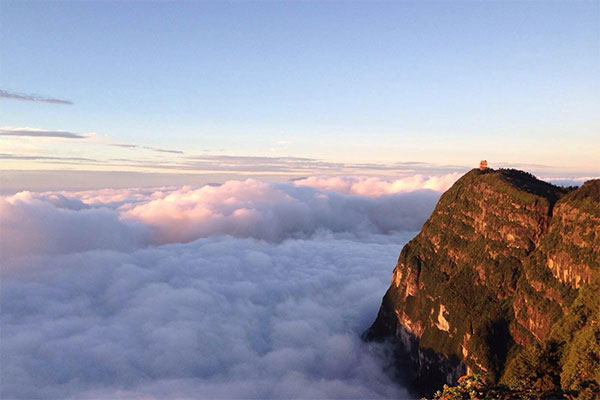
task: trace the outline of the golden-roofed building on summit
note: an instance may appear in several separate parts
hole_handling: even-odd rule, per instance
[[[481,160],[480,162],[479,169],[482,170],[486,170],[488,168],[488,164],[487,160]]]

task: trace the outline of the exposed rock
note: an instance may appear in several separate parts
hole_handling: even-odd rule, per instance
[[[441,330],[449,333],[450,327],[449,323],[444,316],[444,313],[446,313],[446,310],[443,304],[440,304],[440,307],[439,312],[437,318],[436,327]]]
[[[553,334],[558,323],[571,314],[572,305],[582,287],[594,287],[600,279],[600,180],[589,181],[579,189],[556,187],[520,170],[471,170],[443,195],[419,234],[402,249],[389,289],[385,295],[377,318],[365,335],[369,341],[395,337],[412,361],[417,372],[414,381],[417,388],[439,388],[443,383],[454,384],[464,372],[485,373],[491,381],[497,382],[507,372],[510,361],[530,346],[541,342]],[[584,306],[591,310],[600,306],[595,299]],[[583,326],[591,324],[592,319],[587,312]]]

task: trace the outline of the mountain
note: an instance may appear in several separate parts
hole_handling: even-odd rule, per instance
[[[368,340],[392,340],[397,346],[399,362],[408,362],[407,377],[417,392],[430,395],[444,384],[454,385],[462,375],[483,376],[489,385],[505,385],[511,390],[530,390],[540,396],[559,392],[582,398],[593,398],[598,393],[600,374],[600,180],[590,180],[578,189],[559,187],[539,180],[529,173],[510,169],[476,169],[467,173],[442,195],[434,211],[417,236],[404,246],[375,322],[363,336]]]

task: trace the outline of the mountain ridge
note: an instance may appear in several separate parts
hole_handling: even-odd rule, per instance
[[[400,356],[409,358],[408,379],[419,393],[430,394],[443,384],[456,384],[460,375],[481,374],[491,383],[502,383],[519,390],[525,381],[543,391],[569,390],[583,393],[590,387],[598,388],[598,376],[571,373],[582,365],[572,345],[578,332],[586,330],[586,343],[600,338],[598,299],[590,294],[600,281],[600,180],[590,180],[579,188],[564,188],[547,183],[526,172],[510,169],[474,169],[467,173],[442,195],[431,216],[423,226],[421,232],[402,249],[376,320],[363,336],[368,340],[395,340]],[[558,359],[551,365],[541,364],[526,374],[524,365],[550,355]],[[597,356],[592,354],[585,365],[599,367]],[[565,321],[576,314],[573,307],[578,307],[577,324]],[[546,342],[547,349],[530,350]]]

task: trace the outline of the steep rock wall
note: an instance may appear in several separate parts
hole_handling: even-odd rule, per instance
[[[440,386],[444,383],[453,384],[464,372],[484,374],[493,381],[498,381],[506,371],[507,362],[526,347],[542,340],[550,334],[553,327],[569,310],[580,289],[595,284],[600,268],[600,180],[590,181],[577,190],[558,187],[538,180],[532,175],[517,170],[472,170],[456,182],[440,199],[434,211],[418,235],[403,248],[377,318],[365,335],[368,340],[396,337],[405,357],[410,357],[415,372],[414,381],[418,388]]]

